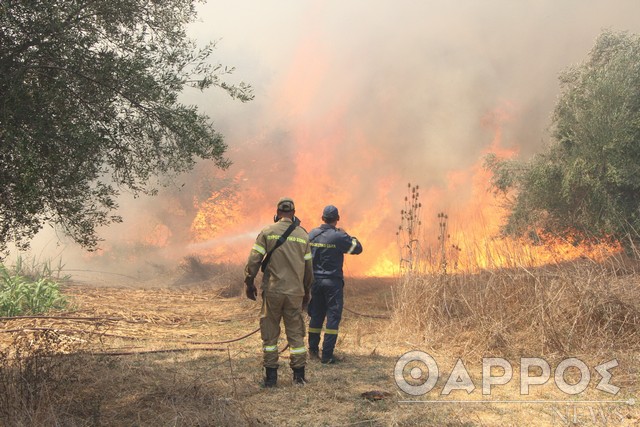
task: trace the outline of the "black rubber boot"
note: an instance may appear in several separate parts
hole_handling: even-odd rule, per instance
[[[337,357],[332,354],[327,356],[326,357],[324,353],[323,354],[321,361],[322,364],[334,364],[342,362],[342,359],[341,359]]]
[[[309,352],[309,356],[311,360],[318,360],[322,359],[320,357],[319,350],[317,349],[310,349]]]
[[[293,368],[293,383],[296,384],[304,385],[306,383],[305,372],[305,367],[302,367],[298,368]]]
[[[265,368],[266,374],[264,381],[264,387],[269,388],[275,387],[277,383],[277,368],[271,368],[267,367]]]

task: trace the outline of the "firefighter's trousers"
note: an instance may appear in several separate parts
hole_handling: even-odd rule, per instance
[[[326,325],[322,348],[322,358],[327,359],[332,358],[336,343],[343,307],[343,293],[344,281],[341,279],[325,279],[321,278],[315,280],[311,290],[311,298],[308,309],[310,317],[308,344],[311,351],[318,352],[323,324],[326,316]]]
[[[304,341],[305,333],[305,326],[302,314],[302,296],[295,296],[264,292],[260,320],[260,327],[263,344],[263,367],[277,368],[279,355],[278,350],[278,339],[280,335],[280,323],[283,319],[290,353],[290,368],[304,367],[306,363],[306,349]]]

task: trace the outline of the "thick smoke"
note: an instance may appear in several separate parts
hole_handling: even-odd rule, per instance
[[[200,21],[189,29],[200,42],[219,40],[215,54],[222,64],[237,66],[229,80],[249,82],[255,87],[256,99],[246,105],[229,99],[222,91],[185,92],[184,102],[195,103],[213,118],[216,128],[225,135],[233,167],[222,173],[203,163],[193,173],[181,178],[186,186],[180,191],[168,189],[152,200],[122,200],[126,223],[104,231],[106,253],[131,242],[142,242],[131,263],[144,259],[143,250],[167,263],[193,252],[214,252],[219,259],[243,260],[255,233],[270,220],[276,199],[286,194],[295,198],[303,225],[310,229],[318,224],[322,206],[331,202],[341,208],[341,224],[364,241],[365,253],[352,263],[352,272],[364,273],[380,262],[379,256],[391,256],[408,181],[422,186],[426,218],[446,209],[454,219],[458,208],[463,210],[471,196],[472,175],[483,154],[499,147],[525,158],[540,150],[549,139],[550,118],[559,89],[557,74],[584,59],[602,29],[640,32],[640,3],[634,0],[594,1],[575,0],[522,2],[505,0],[417,1],[300,1],[268,2],[211,0],[199,8]],[[208,216],[201,218],[201,237],[194,236],[194,217],[210,195],[219,191],[208,207]]]

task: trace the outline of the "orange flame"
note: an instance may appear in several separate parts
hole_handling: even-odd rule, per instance
[[[371,121],[380,119],[378,113],[367,116],[348,81],[331,79],[333,62],[320,37],[309,31],[293,56],[290,66],[267,94],[270,108],[259,116],[263,129],[238,146],[231,146],[229,153],[234,163],[229,172],[233,177],[230,184],[211,192],[206,199],[192,201],[196,211],[189,227],[183,230],[158,230],[149,243],[174,245],[185,233],[189,234],[187,250],[204,258],[220,262],[245,263],[256,235],[274,216],[276,200],[287,195],[295,199],[298,216],[307,230],[320,225],[323,206],[335,204],[341,212],[340,226],[363,242],[364,253],[346,258],[345,273],[352,276],[392,276],[400,271],[400,246],[396,235],[407,182],[439,182],[428,170],[420,177],[396,165],[401,154],[404,161],[420,163],[419,156],[430,154],[423,147],[415,152],[403,152],[403,141],[395,141],[397,132],[392,123],[387,126]],[[558,242],[553,256],[533,244],[495,238],[506,213],[489,191],[490,173],[483,169],[480,157],[474,164],[463,169],[448,171],[445,183],[421,188],[423,223],[420,246],[421,256],[427,259],[437,259],[439,255],[437,213],[446,212],[450,218],[445,251],[453,268],[464,269],[505,267],[520,263],[541,264],[557,259],[571,259],[582,255],[578,249]],[[482,124],[493,132],[493,139],[483,153],[493,152],[503,157],[515,156],[516,150],[503,147],[502,125],[511,119],[512,105],[507,104],[481,117]],[[398,100],[393,92],[380,91],[376,102],[391,109]],[[382,133],[377,135],[368,130],[373,126]],[[208,171],[210,175],[221,176],[221,172]],[[415,148],[417,140],[406,145]]]
[[[348,232],[362,240],[365,252],[357,257],[347,257],[345,272],[353,276],[393,276],[400,271],[400,247],[394,235],[401,217],[397,214],[404,195],[400,176],[392,171],[381,175],[374,169],[382,163],[375,150],[338,125],[338,114],[326,119],[333,124],[332,131],[318,137],[319,131],[307,125],[296,128],[293,134],[299,148],[293,155],[294,172],[292,182],[302,185],[273,185],[251,184],[256,179],[236,180],[241,188],[237,192],[227,191],[214,192],[209,199],[199,203],[199,210],[191,226],[194,244],[191,249],[211,259],[241,263],[245,261],[252,240],[275,212],[275,203],[280,196],[292,196],[296,203],[298,215],[307,229],[319,225],[322,207],[330,203],[338,206],[341,212],[341,225],[345,224]],[[587,248],[577,247],[568,242],[558,241],[549,247],[527,242],[498,238],[499,229],[507,212],[489,191],[490,173],[482,167],[482,158],[468,169],[448,173],[446,187],[433,186],[423,192],[425,218],[434,218],[432,222],[424,221],[420,256],[440,269],[444,252],[450,271],[472,271],[480,269],[539,265],[587,256],[595,257],[604,252],[604,246]],[[513,157],[517,150],[501,147],[502,123],[510,118],[505,109],[496,109],[483,119],[484,124],[493,129],[494,139],[484,153],[494,152],[501,157]],[[359,168],[339,171],[340,181],[336,180],[333,165],[341,159],[340,144],[348,137],[353,138],[349,146],[362,151]],[[448,213],[449,223],[445,240],[438,242],[435,216],[441,209]],[[368,195],[366,201],[354,190],[367,188]],[[251,170],[242,170],[241,176],[251,176]],[[606,247],[607,253],[618,248]]]

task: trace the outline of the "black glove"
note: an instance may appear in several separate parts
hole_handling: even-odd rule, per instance
[[[246,277],[245,280],[246,290],[246,294],[247,298],[248,298],[255,301],[257,296],[257,290],[254,284],[254,278],[252,277]]]

